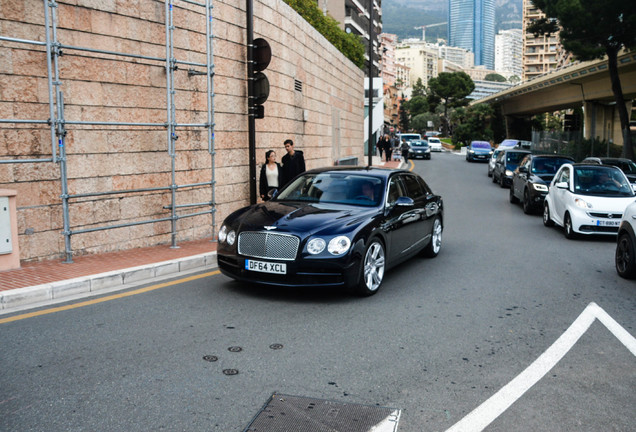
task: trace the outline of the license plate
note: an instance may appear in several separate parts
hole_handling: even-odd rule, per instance
[[[286,263],[275,263],[259,261],[245,259],[245,269],[249,271],[253,271],[274,274],[286,274]]]
[[[597,220],[597,226],[607,226],[618,227],[620,224],[620,220]]]

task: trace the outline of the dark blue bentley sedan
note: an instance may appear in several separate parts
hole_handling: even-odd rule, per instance
[[[434,193],[420,176],[404,170],[363,167],[330,167],[311,170],[300,175],[273,196],[271,200],[237,210],[226,218],[219,231],[217,254],[219,268],[223,274],[237,280],[279,286],[342,286],[364,296],[373,295],[379,290],[386,270],[418,254],[428,257],[437,257],[441,248],[443,224],[443,199]]]

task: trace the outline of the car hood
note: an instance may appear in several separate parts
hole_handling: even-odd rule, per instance
[[[606,197],[587,195],[582,195],[576,194],[572,197],[580,198],[593,206],[586,211],[589,213],[600,212],[623,213],[628,205],[635,201],[636,197]],[[574,201],[572,200],[572,206]]]
[[[491,151],[492,150],[481,148],[471,148],[475,153],[484,154],[489,154]]]
[[[261,231],[267,228],[272,232],[281,232],[298,234],[302,237],[317,234],[338,234],[352,231],[364,221],[369,219],[381,210],[375,207],[370,208],[344,205],[295,202],[283,202],[270,201],[245,208],[227,219],[235,222],[235,228],[241,231]]]
[[[554,174],[533,174],[531,177],[531,181],[534,183],[539,183],[548,184],[553,180],[554,176]]]

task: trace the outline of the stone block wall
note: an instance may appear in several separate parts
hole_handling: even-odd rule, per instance
[[[72,0],[56,2],[57,39],[63,48],[59,61],[59,87],[64,99],[66,174],[69,195],[90,194],[70,200],[68,211],[71,231],[168,218],[171,213],[172,158],[168,152],[167,120],[165,3],[153,0]],[[283,141],[290,137],[305,154],[308,168],[330,165],[340,157],[355,156],[363,164],[364,76],[357,68],[281,0],[254,0],[254,36],[268,39],[274,56],[266,72],[272,89],[265,105],[266,118],[256,120],[257,163],[263,163],[266,149],[275,149],[280,159],[284,153]],[[249,203],[248,128],[246,93],[245,2],[224,0],[212,2],[212,18],[214,77],[214,155],[209,154],[207,129],[200,127],[178,127],[174,161],[176,186],[215,181],[215,186],[177,187],[176,205],[215,202],[213,206],[193,206],[177,211],[181,216],[214,208],[214,214],[180,218],[176,224],[177,241],[212,238],[226,214]],[[62,193],[62,164],[50,162],[0,163],[0,188],[17,189],[19,243],[22,261],[64,257]],[[49,120],[49,92],[45,47],[0,39],[0,119]],[[165,221],[72,235],[70,247],[76,255],[171,243],[171,221]],[[206,9],[190,2],[173,1],[173,55],[179,62],[206,63]],[[45,124],[1,122],[0,127],[0,160],[50,159],[52,151],[50,128]],[[45,42],[45,0],[1,0],[0,5],[0,37]],[[206,76],[188,74],[188,68],[204,72],[206,68],[180,63],[174,74],[176,122],[199,125],[207,122]],[[156,126],[99,125],[95,122],[152,123]],[[143,192],[125,191],[154,188],[163,189]],[[142,57],[121,56],[114,53],[126,53]],[[95,195],[113,191],[117,194]]]

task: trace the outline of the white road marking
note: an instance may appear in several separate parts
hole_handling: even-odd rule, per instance
[[[504,387],[461,420],[445,432],[477,432],[483,430],[506,410],[528,390],[534,385],[557,364],[589,328],[597,318],[622,343],[627,347],[632,354],[636,357],[636,339],[596,304],[592,302],[586,308],[559,339],[528,367]]]

